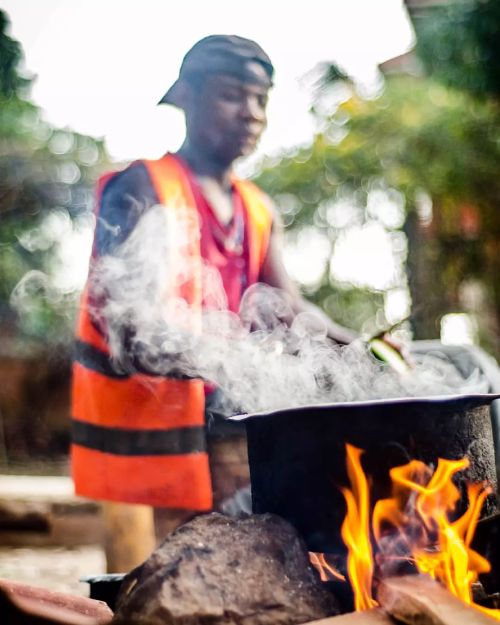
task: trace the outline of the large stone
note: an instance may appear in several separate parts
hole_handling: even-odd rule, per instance
[[[140,625],[294,625],[326,617],[337,613],[336,603],[332,595],[325,590],[309,563],[308,551],[292,526],[278,516],[267,514],[235,519],[216,513],[197,517],[171,534],[145,563],[130,573],[122,584],[114,620],[115,624]]]

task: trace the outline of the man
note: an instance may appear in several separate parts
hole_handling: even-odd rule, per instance
[[[105,177],[101,182],[92,264],[108,254],[112,256],[134,231],[141,217],[158,204],[175,209],[175,218],[184,228],[185,249],[181,253],[196,268],[204,262],[218,269],[230,311],[237,312],[244,290],[259,281],[287,292],[295,313],[311,309],[287,274],[281,261],[281,226],[266,196],[252,183],[237,179],[231,170],[235,161],[253,152],[266,125],[266,105],[274,71],[268,55],[254,42],[240,37],[215,35],[202,39],[185,55],[178,79],[159,102],[180,107],[186,116],[186,137],[179,151],[155,161],[138,161],[120,173]],[[96,312],[102,304],[92,292],[92,271],[82,301],[73,384],[73,474],[77,493],[91,498],[151,506],[175,511],[173,525],[199,511],[212,509],[214,502],[205,429],[205,394],[213,392],[199,380],[152,375],[139,363],[130,371],[116,371],[110,358],[109,329]],[[191,278],[173,286],[172,296],[184,298],[192,310],[205,305],[200,294],[200,278],[195,270]],[[340,343],[350,342],[352,335],[315,309],[324,319],[330,336]]]

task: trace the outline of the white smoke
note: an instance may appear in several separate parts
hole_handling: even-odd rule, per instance
[[[168,211],[159,206],[148,211],[126,241],[110,256],[103,257],[93,266],[93,314],[107,327],[112,355],[117,369],[131,372],[137,369],[164,375],[183,375],[202,378],[218,387],[225,399],[225,412],[258,412],[305,405],[388,398],[462,394],[487,391],[487,383],[477,370],[466,380],[452,364],[435,356],[424,356],[407,374],[399,374],[376,359],[361,340],[344,347],[338,346],[328,339],[324,323],[312,313],[300,313],[295,318],[286,294],[263,284],[254,285],[244,294],[238,316],[227,310],[226,300],[218,271],[202,265],[203,300],[209,304],[201,314],[180,298],[171,296],[173,283],[189,281],[196,270],[196,260],[177,253],[183,229],[173,225]]]

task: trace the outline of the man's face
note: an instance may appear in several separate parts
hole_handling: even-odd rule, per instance
[[[259,139],[267,124],[266,111],[268,92],[268,86],[255,81],[224,74],[208,74],[203,80],[198,90],[193,88],[186,111],[187,135],[190,142],[209,157],[223,164],[229,164],[239,157],[249,155],[256,147]]]

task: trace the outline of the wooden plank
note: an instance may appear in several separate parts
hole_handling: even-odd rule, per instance
[[[355,612],[310,622],[306,625],[395,625],[395,621],[383,610],[379,608],[369,610],[360,612]]]
[[[491,625],[498,622],[453,596],[447,589],[427,576],[421,575],[409,575],[405,576],[389,578],[382,581],[378,589],[377,597],[382,607],[396,619],[408,625]]]

